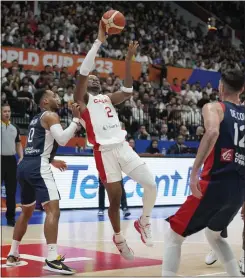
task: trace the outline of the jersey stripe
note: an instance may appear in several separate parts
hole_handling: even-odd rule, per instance
[[[205,161],[201,176],[202,179],[207,179],[211,178],[209,177],[210,171],[212,168],[214,163],[215,153],[215,147],[214,147]]]
[[[91,120],[90,114],[88,109],[86,108],[81,114],[81,116],[84,121],[86,125],[86,129],[88,141],[92,144],[95,145],[99,145],[96,141],[96,139],[93,127]]]

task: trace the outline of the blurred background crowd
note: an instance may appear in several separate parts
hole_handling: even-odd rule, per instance
[[[197,2],[201,6],[220,17],[223,21],[223,25],[218,24],[216,32],[206,32],[207,26],[198,25],[178,14],[177,9],[171,8],[168,2],[134,2],[113,2],[113,9],[119,10],[126,15],[127,25],[121,35],[109,37],[107,42],[97,54],[101,57],[123,60],[127,51],[128,41],[133,40],[139,40],[140,48],[134,60],[141,63],[142,74],[140,78],[134,81],[134,92],[130,100],[117,107],[120,120],[128,132],[129,136],[138,139],[175,140],[180,136],[184,140],[200,140],[204,131],[201,113],[201,109],[205,103],[218,101],[218,91],[208,81],[205,86],[201,86],[199,81],[190,85],[185,79],[181,80],[175,78],[169,83],[166,78],[168,66],[219,71],[231,68],[237,68],[245,71],[244,43],[237,47],[233,47],[229,34],[229,25],[243,30],[244,6],[243,2],[215,2]],[[86,55],[97,36],[98,23],[102,14],[112,8],[112,2],[85,2],[39,1],[39,7],[40,13],[35,15],[33,7],[34,2],[2,2],[2,46],[37,49],[48,51],[58,51],[65,53]],[[24,135],[29,121],[38,110],[33,100],[36,89],[44,87],[49,88],[58,94],[61,100],[59,112],[64,128],[72,118],[70,107],[74,100],[73,95],[78,72],[70,74],[66,67],[60,68],[48,65],[38,74],[24,68],[18,61],[13,60],[10,67],[6,67],[6,61],[2,61],[2,91],[1,102],[10,104],[16,121]],[[120,87],[123,81],[112,73],[106,78],[101,78],[102,93],[116,92]],[[159,82],[150,81],[148,69],[149,64],[161,70],[161,77]],[[100,77],[98,72],[93,73]]]

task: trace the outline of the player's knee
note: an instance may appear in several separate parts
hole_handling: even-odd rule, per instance
[[[151,177],[146,178],[142,184],[142,186],[146,189],[150,189],[148,190],[155,191],[156,193],[157,187],[156,183],[155,181],[153,177],[154,176],[149,176]]]
[[[33,213],[33,208],[31,207],[22,207],[22,214],[25,219],[30,219]]]
[[[209,242],[212,241],[223,238],[221,236],[221,230],[220,232],[214,231],[207,227],[205,230],[205,235],[207,239]]]
[[[60,215],[60,210],[58,206],[55,206],[51,204],[49,205],[50,204],[46,204],[44,207],[46,213],[48,217],[53,217],[51,218],[59,219]]]

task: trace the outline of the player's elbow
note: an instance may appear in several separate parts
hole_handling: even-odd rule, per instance
[[[129,93],[123,93],[124,95],[124,101],[128,100],[129,99],[131,98],[129,97],[133,96]]]
[[[65,140],[63,139],[65,138],[61,138],[57,140],[56,140],[59,145],[61,146],[65,146],[68,142]]]

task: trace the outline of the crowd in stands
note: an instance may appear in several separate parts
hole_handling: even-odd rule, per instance
[[[232,67],[244,69],[244,49],[236,49],[231,45],[230,41],[218,36],[207,36],[200,24],[196,26],[191,22],[179,15],[177,10],[171,10],[169,3],[164,1],[154,2],[135,2],[126,1],[118,2],[88,2],[38,1],[40,14],[34,15],[33,8],[29,2],[9,2],[9,4],[2,4],[2,45],[39,49],[49,51],[60,51],[64,53],[79,54],[86,54],[95,40],[99,21],[103,13],[112,8],[121,11],[126,17],[127,23],[124,32],[118,36],[111,37],[99,53],[100,56],[120,59],[124,59],[129,40],[138,40],[141,47],[135,60],[142,63],[142,71],[146,72],[148,64],[161,66],[170,65],[180,67],[205,69],[213,71],[217,71]]]
[[[213,1],[215,2],[209,1],[199,1],[196,3],[209,11],[226,24],[230,26],[235,29],[241,30],[244,29],[244,18],[245,8],[244,1]]]
[[[167,3],[163,1],[159,2],[132,2],[128,2],[113,2],[113,8],[121,11],[126,15],[127,23],[126,29],[121,35],[108,38],[108,42],[98,54],[104,57],[109,57],[117,59],[123,59],[126,53],[129,40],[137,39],[141,46],[135,60],[142,63],[142,75],[139,79],[134,81],[134,93],[130,100],[117,107],[120,120],[124,125],[129,135],[136,139],[176,140],[178,134],[185,140],[200,140],[204,132],[202,121],[201,109],[205,103],[218,101],[217,89],[208,83],[202,88],[199,82],[190,85],[184,80],[174,79],[170,84],[163,74],[159,85],[150,82],[147,70],[149,64],[158,65],[163,68],[167,65],[183,67],[206,69],[216,71],[235,67],[243,69],[244,51],[234,49],[229,42],[219,37],[210,40],[209,36],[205,36],[200,26],[193,26],[192,22],[186,22],[184,18],[178,15],[177,10],[172,11]],[[41,13],[35,16],[29,2],[12,2],[2,4],[2,45],[38,49],[49,51],[60,51],[64,53],[81,54],[87,53],[96,37],[99,19],[104,12],[111,8],[111,2],[39,2]],[[29,119],[38,111],[33,99],[36,89],[46,87],[57,93],[61,100],[59,114],[63,120],[64,125],[69,123],[72,117],[70,107],[74,100],[73,95],[78,71],[71,75],[66,67],[60,69],[55,65],[51,66],[47,65],[36,79],[30,70],[26,71],[15,59],[10,68],[6,68],[6,62],[2,61],[2,103],[9,102],[16,115]],[[121,86],[122,81],[112,73],[105,79],[101,78],[102,93],[116,92]],[[93,73],[100,77],[97,71]]]

